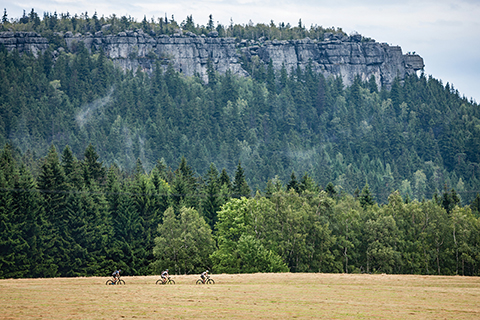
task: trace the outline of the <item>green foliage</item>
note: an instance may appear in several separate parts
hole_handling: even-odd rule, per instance
[[[155,246],[153,251],[157,260],[154,263],[155,267],[155,271],[159,272],[168,268],[175,271],[176,274],[184,274],[199,273],[211,267],[209,256],[213,251],[214,247],[214,242],[211,235],[211,230],[195,209],[182,207],[178,219],[175,215],[173,208],[165,210],[163,223],[159,225],[158,230],[159,236],[155,238]]]
[[[114,163],[122,170],[134,170],[139,158],[145,171],[151,171],[161,155],[166,166],[175,166],[181,155],[189,160],[190,170],[204,176],[211,162],[234,177],[232,187],[243,190],[228,190],[251,197],[251,190],[262,190],[268,180],[276,176],[287,185],[292,172],[305,172],[310,179],[308,188],[332,182],[337,190],[352,193],[368,183],[371,198],[380,203],[385,203],[390,192],[397,189],[412,199],[430,198],[436,190],[456,188],[459,200],[464,204],[472,201],[480,183],[477,146],[479,110],[477,106],[459,97],[450,85],[444,86],[435,79],[412,75],[394,85],[398,93],[373,90],[372,79],[364,83],[357,76],[352,87],[345,88],[341,78],[326,78],[313,72],[311,68],[275,71],[267,68],[266,77],[258,75],[252,79],[235,77],[230,71],[223,75],[211,69],[208,85],[197,78],[182,78],[170,65],[164,68],[159,62],[151,77],[139,71],[122,73],[100,52],[91,56],[82,45],[70,53],[62,52],[54,62],[48,52],[38,58],[0,51],[0,142],[8,139],[25,154],[29,150],[42,157],[52,142],[62,150],[68,145],[73,157],[81,159],[82,175],[94,174],[97,185],[104,183],[105,172],[97,172],[99,164],[110,165]],[[186,181],[179,172],[170,183],[178,196],[173,203],[177,210],[181,204],[199,209],[199,202],[188,196],[188,186],[200,182]],[[79,180],[77,167],[71,179]],[[95,149],[84,150],[95,141]],[[300,192],[302,181],[295,177]],[[246,169],[238,170],[239,160]]]
[[[391,193],[386,204],[372,203],[367,184],[361,195],[353,196],[340,192],[330,182],[325,191],[319,189],[306,174],[298,185],[299,194],[292,186],[287,192],[278,178],[269,181],[265,196],[258,192],[254,198],[238,197],[230,192],[228,176],[223,169],[220,175],[212,163],[203,184],[191,184],[191,197],[201,196],[197,202],[200,209],[181,207],[176,211],[172,205],[177,197],[168,181],[175,182],[176,176],[189,177],[191,182],[200,180],[189,168],[184,157],[175,173],[159,161],[151,172],[145,172],[139,160],[135,172],[122,172],[116,165],[109,168],[103,184],[99,184],[87,174],[82,174],[81,164],[66,147],[60,160],[54,145],[42,161],[38,177],[34,177],[25,165],[18,150],[7,144],[0,154],[0,219],[1,277],[39,277],[105,275],[119,267],[126,275],[146,275],[168,268],[179,274],[197,273],[207,268],[215,272],[239,273],[256,272],[355,272],[478,275],[480,220],[470,206],[462,207],[456,199],[455,189],[430,199],[405,201],[398,190]],[[214,228],[205,222],[203,216],[217,219]],[[85,154],[93,150],[88,145]],[[456,204],[446,206],[447,200]]]
[[[242,167],[240,161],[237,166],[237,168],[235,172],[235,177],[232,188],[232,192],[234,196],[235,197],[239,198],[244,197],[250,197],[251,191],[246,181],[244,173],[244,169]]]
[[[208,223],[212,230],[218,220],[217,213],[225,202],[227,198],[230,193],[225,185],[221,183],[218,171],[214,164],[212,163],[204,179],[204,184],[202,188],[201,209],[206,222]]]
[[[50,39],[53,47],[36,57],[0,48],[0,143],[5,146],[0,159],[0,277],[68,276],[109,274],[116,267],[128,274],[149,274],[164,266],[181,273],[192,273],[207,267],[222,272],[370,272],[479,275],[479,198],[475,191],[480,187],[480,110],[477,103],[461,97],[454,87],[424,75],[410,75],[393,83],[392,89],[378,88],[374,76],[364,82],[358,76],[348,88],[341,79],[313,73],[312,67],[275,70],[257,59],[242,61],[253,77],[244,78],[216,72],[211,61],[207,62],[208,84],[198,77],[184,78],[170,66],[157,61],[152,74],[118,70],[102,51],[91,53],[80,44],[69,52],[52,50],[64,45],[54,32],[94,32],[101,29],[106,35],[137,28],[153,34],[172,34],[179,26],[172,18],[138,23],[130,17],[47,14],[41,20],[34,11],[17,21],[3,21],[2,28],[38,31]],[[323,39],[325,32],[343,32],[316,27],[277,25],[196,26],[191,16],[181,25],[192,33],[206,34],[214,29],[227,36],[261,42],[268,39]],[[181,240],[198,248],[183,252],[183,257],[173,255],[177,240],[164,240],[175,246],[154,257],[155,239],[160,237],[159,226],[169,223],[180,231],[182,215],[205,233],[212,232],[219,248],[209,241],[195,243],[188,237]],[[192,261],[185,261],[188,255],[196,256]]]
[[[260,213],[258,211],[253,213],[248,209],[251,205],[250,200],[244,197],[240,199],[233,199],[224,205],[218,215],[219,219],[216,226],[217,231],[216,235],[218,248],[211,256],[213,263],[213,271],[219,273],[243,273],[266,272],[283,272],[288,271],[288,268],[280,257],[272,251],[267,249],[255,235],[253,218]]]
[[[392,216],[380,216],[367,220],[365,224],[365,239],[368,244],[366,252],[367,258],[367,272],[377,272],[392,273],[395,267],[399,262],[400,258],[400,254],[396,249],[396,243],[398,240],[398,229],[395,221]]]
[[[360,195],[360,203],[364,209],[365,208],[366,208],[375,204],[375,201],[374,201],[370,191],[369,188],[368,184],[366,184],[362,191]]]
[[[142,21],[136,21],[132,16],[123,16],[119,17],[114,14],[108,17],[98,16],[96,12],[90,18],[87,12],[72,15],[68,13],[46,12],[41,20],[33,8],[28,15],[24,14],[21,18],[15,18],[9,19],[5,8],[0,31],[12,30],[17,31],[36,31],[53,40],[61,40],[56,33],[67,32],[84,34],[88,32],[93,34],[100,31],[107,35],[120,33],[118,32],[140,29],[147,34],[158,35],[164,34],[171,35],[181,29],[185,32],[191,32],[198,35],[206,35],[213,31],[217,31],[219,37],[231,37],[258,41],[262,43],[266,40],[276,39],[281,40],[303,39],[307,37],[312,39],[323,40],[326,33],[346,35],[341,28],[325,28],[321,26],[313,25],[308,29],[299,21],[299,25],[293,27],[287,23],[281,22],[276,25],[272,20],[270,24],[259,23],[255,25],[251,23],[245,24],[231,24],[227,26],[220,24],[215,25],[212,14],[208,18],[205,25],[195,24],[192,14],[179,24],[173,17],[171,19],[159,17],[156,22],[153,17],[149,21],[145,15]],[[55,47],[66,46],[58,43]]]

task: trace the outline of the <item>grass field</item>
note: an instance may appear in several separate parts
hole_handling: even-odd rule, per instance
[[[12,279],[0,280],[0,319],[208,319],[214,318],[235,319],[309,319],[313,318],[336,319],[480,319],[480,277],[461,277],[394,275],[302,274],[264,274],[230,275],[212,275],[216,285],[194,285],[199,276],[172,276],[177,285],[154,285],[159,276],[125,277],[126,286],[105,286],[106,277],[35,279]]]

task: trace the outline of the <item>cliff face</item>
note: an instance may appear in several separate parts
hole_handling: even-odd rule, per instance
[[[364,42],[354,37],[346,37],[338,39],[327,38],[324,42],[318,42],[307,39],[292,41],[278,41],[266,42],[264,46],[258,48],[257,53],[262,60],[268,62],[271,58],[275,68],[281,68],[282,62],[286,65],[287,71],[300,65],[303,69],[311,61],[314,70],[322,72],[325,77],[341,75],[345,84],[351,84],[356,74],[364,80],[368,80],[371,75],[375,76],[378,85],[382,85],[389,88],[397,74],[402,80],[406,74],[410,74],[424,68],[423,59],[418,55],[403,55],[400,47],[370,41]]]
[[[42,37],[38,34],[34,32],[0,32],[0,45],[3,44],[8,51],[17,50],[21,53],[27,52],[31,52],[36,56],[38,52],[42,52],[48,48],[48,40]]]
[[[299,66],[304,69],[310,62],[315,71],[321,72],[326,76],[342,76],[345,85],[349,85],[357,74],[365,81],[372,75],[376,76],[377,84],[389,88],[397,74],[402,80],[406,74],[411,74],[424,67],[423,59],[419,55],[411,54],[404,55],[400,47],[372,41],[362,41],[362,37],[358,35],[348,37],[328,34],[323,42],[309,39],[285,41],[268,41],[253,43],[245,41],[237,43],[234,38],[218,38],[214,31],[208,36],[198,36],[192,33],[155,36],[148,35],[141,30],[120,33],[116,35],[105,35],[100,31],[92,35],[73,35],[70,31],[62,35],[69,50],[82,41],[91,52],[103,48],[105,54],[119,66],[125,69],[135,69],[139,67],[147,71],[152,71],[155,60],[159,59],[164,66],[171,62],[175,69],[189,76],[199,73],[205,80],[207,76],[206,70],[208,59],[212,61],[214,68],[222,74],[229,69],[235,74],[247,76],[249,71],[243,69],[240,60],[242,54],[248,59],[259,59],[267,65],[271,58],[274,68],[280,69],[284,64],[288,71]],[[32,32],[2,32],[0,36],[0,42],[9,50],[17,49],[21,52],[31,52],[35,55],[48,48],[48,40]]]

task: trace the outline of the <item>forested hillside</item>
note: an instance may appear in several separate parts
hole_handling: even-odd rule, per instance
[[[275,71],[272,66],[248,62],[252,77],[244,78],[208,69],[208,83],[197,77],[186,77],[158,61],[153,73],[117,70],[101,51],[90,54],[81,44],[69,53],[52,45],[37,57],[0,48],[0,143],[3,147],[0,162],[0,277],[106,275],[117,266],[130,275],[151,273],[167,267],[178,273],[194,273],[208,267],[217,272],[293,271],[298,272],[371,272],[479,275],[480,110],[477,104],[462,97],[456,89],[432,77],[412,75],[393,83],[391,90],[377,87],[374,77],[364,83],[359,77],[347,88],[340,78],[325,78],[310,68]],[[28,18],[23,25],[33,27],[37,20]],[[47,16],[37,27],[49,22]]]
[[[0,51],[0,143],[10,142],[34,160],[45,155],[51,144],[62,150],[68,145],[78,159],[91,142],[105,165],[115,164],[122,170],[132,170],[139,159],[146,171],[150,171],[158,160],[163,159],[166,165],[174,167],[183,155],[197,174],[204,175],[211,162],[231,175],[240,160],[252,190],[264,190],[266,181],[277,177],[286,184],[293,171],[299,177],[307,173],[322,187],[329,182],[351,194],[368,183],[379,202],[385,202],[391,191],[397,190],[413,199],[431,198],[436,191],[454,188],[467,205],[479,190],[480,136],[479,122],[480,112],[478,105],[461,98],[456,90],[431,77],[411,76],[402,83],[396,80],[390,92],[377,87],[372,79],[365,83],[358,79],[349,87],[344,87],[340,78],[326,78],[309,70],[279,70],[254,68],[254,78],[240,78],[228,73],[221,75],[210,69],[208,85],[196,77],[186,78],[169,67],[165,73],[159,66],[152,75],[115,69],[101,52],[91,55],[81,46],[76,53],[61,52],[54,59],[49,51],[38,57]]]

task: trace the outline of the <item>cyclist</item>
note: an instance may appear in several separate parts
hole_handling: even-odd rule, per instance
[[[167,280],[168,278],[168,275],[169,269],[167,269],[161,273],[161,277],[164,284]]]
[[[208,274],[210,272],[207,270],[200,275],[203,282],[204,284],[206,280],[209,276]]]
[[[119,270],[121,269],[117,270],[112,273],[112,278],[113,276],[114,283],[116,283],[120,277],[121,270]]]

